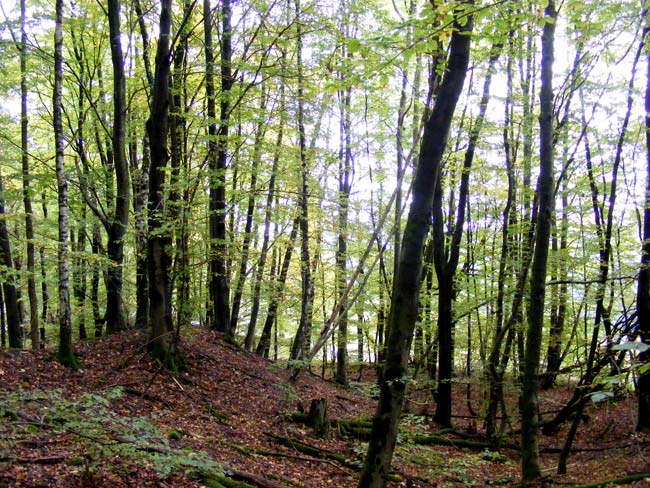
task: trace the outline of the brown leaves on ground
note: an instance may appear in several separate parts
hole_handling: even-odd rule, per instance
[[[201,452],[223,465],[232,478],[245,481],[250,486],[269,486],[314,488],[355,486],[366,445],[335,430],[330,440],[318,439],[308,427],[289,421],[288,414],[309,406],[312,399],[327,398],[329,417],[339,419],[367,418],[373,414],[375,402],[358,389],[344,389],[311,373],[303,373],[296,383],[289,382],[287,372],[278,365],[224,343],[219,335],[201,328],[187,328],[182,345],[188,367],[187,373],[172,375],[149,357],[143,345],[147,338],[132,331],[77,345],[83,369],[73,372],[56,363],[52,351],[28,352],[0,352],[0,396],[19,391],[43,393],[59,389],[63,397],[72,401],[90,393],[101,395],[121,386],[123,395],[109,403],[114,416],[104,421],[104,425],[116,418],[147,418],[162,430],[168,447],[184,453]],[[23,487],[201,487],[190,469],[163,477],[148,463],[139,462],[111,450],[115,442],[127,443],[138,441],[95,434],[97,438],[76,431],[48,428],[48,405],[30,401],[15,412],[3,412],[0,402],[0,464],[0,486]],[[392,466],[403,481],[392,486],[432,487],[437,486],[513,486],[518,480],[518,452],[508,447],[497,454],[484,450],[462,448],[452,445],[423,445],[412,442],[412,432],[431,433],[441,430],[429,420],[432,409],[428,394],[419,393],[410,401]],[[617,478],[636,472],[649,472],[649,436],[633,433],[636,409],[632,394],[622,400],[589,407],[587,423],[580,426],[566,476],[555,475],[558,453],[566,436],[565,430],[542,439],[544,473],[552,479],[546,485],[584,483]],[[458,383],[454,408],[456,431],[467,434],[475,429],[476,422],[469,418],[465,396],[466,386]],[[275,433],[345,457],[345,463],[324,456],[317,458],[285,446],[266,433]],[[571,392],[560,388],[543,397],[542,412],[556,410]],[[473,385],[473,408],[480,411],[481,385]],[[516,419],[516,396],[511,393],[509,418]],[[144,444],[137,449],[155,451],[161,447]],[[629,486],[647,486],[643,480]],[[519,442],[514,434],[508,445]]]

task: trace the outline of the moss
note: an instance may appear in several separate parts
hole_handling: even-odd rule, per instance
[[[170,352],[158,346],[154,345],[151,349],[151,354],[153,358],[159,361],[170,371],[174,373],[186,372],[188,370],[188,366],[184,356],[180,351]]]
[[[78,371],[81,365],[76,356],[74,352],[72,352],[69,354],[63,355],[59,352],[56,357],[58,362],[64,366],[69,368],[74,371]]]
[[[72,457],[67,463],[68,465],[73,466],[82,466],[84,463],[84,459],[81,457]]]

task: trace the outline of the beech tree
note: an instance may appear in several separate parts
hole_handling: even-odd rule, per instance
[[[646,64],[645,113],[644,125],[645,131],[646,183],[643,211],[643,218],[641,256],[641,262],[638,279],[636,303],[639,332],[643,344],[650,346],[650,53],[646,53]],[[638,382],[638,409],[637,430],[642,430],[650,428],[650,371],[646,370],[641,373]],[[646,364],[650,359],[650,347],[639,354],[639,360]],[[642,37],[645,45],[650,28],[646,25],[643,30]],[[645,20],[647,24],[647,12],[644,12]]]
[[[406,386],[406,370],[417,314],[424,243],[429,225],[440,167],[456,105],[462,90],[469,62],[473,18],[471,10],[473,2],[464,2],[455,13],[464,20],[455,20],[450,45],[447,67],[435,104],[425,125],[417,168],[413,183],[412,200],[403,237],[398,272],[395,278],[389,318],[389,332],[386,345],[386,358],[381,374],[380,397],[373,423],[372,432],[364,467],[359,484],[359,488],[382,487],[387,483],[385,478],[391,463]]]
[[[230,289],[227,270],[226,203],[226,170],[228,154],[228,140],[231,111],[230,97],[233,86],[232,71],[232,47],[231,6],[228,0],[221,5],[220,15],[222,31],[220,64],[221,78],[220,116],[217,120],[216,105],[217,95],[215,89],[214,71],[215,66],[212,35],[212,17],[210,1],[204,0],[203,12],[205,41],[207,114],[209,119],[208,132],[208,155],[210,174],[210,292],[212,323],[211,327],[224,334],[227,340],[233,342],[234,336],[230,321]]]
[[[169,83],[171,62],[170,58],[171,8],[172,0],[161,0],[160,29],[156,53],[154,82],[152,91],[151,114],[147,123],[147,127],[151,149],[151,164],[149,172],[149,196],[148,200],[149,226],[147,261],[149,272],[148,280],[149,292],[149,321],[151,329],[151,346],[153,355],[159,358],[172,369],[178,368],[176,343],[172,315],[172,300],[169,275],[171,262],[170,256],[171,236],[164,228],[165,204],[163,195],[165,182],[165,170],[169,156],[167,150],[167,139],[169,128]]]
[[[545,9],[545,21],[543,29],[542,44],[540,101],[539,123],[540,127],[540,171],[537,188],[537,214],[535,224],[535,242],[530,281],[530,301],[527,317],[528,321],[520,403],[520,411],[522,422],[521,434],[522,450],[522,478],[525,483],[541,477],[538,440],[539,382],[540,354],[543,331],[547,266],[552,214],[554,207],[553,195],[554,189],[553,161],[554,157],[553,144],[553,82],[554,38],[557,15],[554,2],[550,0]]]
[[[106,324],[109,332],[115,332],[126,328],[126,320],[122,295],[123,279],[124,238],[127,228],[129,215],[130,197],[130,181],[128,165],[126,157],[126,85],[123,50],[121,43],[120,12],[121,4],[120,0],[109,0],[107,6],[113,75],[113,121],[112,144],[113,168],[116,183],[115,205],[113,214],[100,217],[108,233],[107,254],[113,265],[108,267],[106,317]]]

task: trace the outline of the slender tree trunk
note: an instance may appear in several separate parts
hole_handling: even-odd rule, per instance
[[[569,227],[568,218],[568,181],[565,177],[562,184],[562,213],[560,221],[560,225],[559,248],[555,251],[560,253],[555,265],[559,268],[558,277],[561,283],[554,292],[556,296],[552,309],[554,313],[552,314],[547,351],[547,364],[545,373],[541,380],[541,389],[549,389],[553,387],[560,369],[562,361],[562,349],[564,330],[566,315],[566,303],[568,295],[567,272],[568,266],[565,256],[566,251],[568,247],[568,231]]]
[[[133,197],[133,204],[136,254],[136,310],[134,327],[138,329],[145,329],[149,322],[149,298],[147,253],[148,255],[147,216],[149,185],[149,173],[151,158],[149,137],[145,130],[142,140],[142,160],[139,165],[137,158],[131,157]],[[154,78],[151,66],[150,56],[149,35],[140,0],[133,0],[142,42],[142,55],[147,82],[150,90],[153,90]],[[135,142],[136,136],[135,132],[132,136]]]
[[[541,477],[538,439],[539,435],[538,416],[539,401],[538,397],[540,357],[545,310],[545,291],[551,222],[554,205],[553,144],[553,86],[554,36],[557,14],[553,0],[549,0],[545,11],[546,21],[543,28],[542,45],[540,105],[540,173],[538,183],[538,210],[535,228],[535,246],[531,272],[530,289],[530,302],[528,310],[528,327],[526,333],[525,351],[520,402],[522,459],[521,464],[522,479],[524,483],[532,481]]]
[[[107,231],[108,237],[107,249],[108,257],[112,262],[108,269],[107,296],[106,323],[108,332],[115,332],[125,329],[127,325],[122,298],[123,278],[124,238],[127,229],[129,213],[130,187],[130,180],[128,166],[126,159],[126,86],[124,66],[124,57],[122,52],[120,22],[120,0],[108,0],[108,12],[111,52],[113,71],[113,102],[114,110],[112,143],[113,169],[115,173],[116,185],[115,207],[114,212],[108,223]]]
[[[159,36],[156,55],[154,83],[152,93],[151,114],[147,124],[151,146],[151,164],[149,178],[149,237],[148,242],[149,320],[152,337],[150,343],[152,354],[173,370],[179,367],[176,347],[177,339],[174,335],[169,274],[171,262],[169,253],[171,245],[171,231],[164,231],[164,199],[165,169],[168,161],[167,138],[169,127],[169,105],[170,51],[171,12],[172,0],[161,0]]]
[[[297,61],[296,62],[297,76],[298,132],[301,167],[301,187],[299,196],[301,251],[300,267],[301,271],[301,309],[299,325],[292,345],[290,358],[294,360],[302,360],[309,352],[309,340],[311,333],[314,293],[314,288],[311,269],[309,238],[309,173],[305,128],[304,99],[304,78],[302,61],[303,41],[301,18],[301,5],[300,0],[295,0],[296,22]]]
[[[178,327],[191,321],[193,310],[190,302],[191,272],[190,267],[188,218],[190,194],[188,178],[188,170],[189,160],[188,151],[187,114],[187,69],[188,37],[190,33],[190,26],[185,20],[180,28],[180,35],[173,53],[172,93],[170,98],[171,104],[170,111],[171,155],[171,190],[169,196],[170,201],[177,203],[170,207],[171,216],[174,220],[175,236],[175,254],[173,268],[172,288],[176,288],[176,320]],[[185,0],[183,5],[184,19],[189,19],[194,5],[189,0]]]
[[[6,317],[3,291],[1,286],[0,288],[0,344],[2,348],[5,348],[7,344],[7,336]]]
[[[265,209],[264,227],[262,245],[256,266],[251,315],[244,344],[246,350],[252,351],[260,305],[262,283],[269,247],[273,205],[275,194],[276,182],[281,154],[280,149],[282,146],[287,115],[286,105],[284,77],[281,76],[279,92],[279,116],[280,120],[275,143],[275,149],[268,186],[268,191]],[[281,67],[283,73],[285,69],[285,56],[283,52],[281,59]],[[270,335],[271,329],[269,328],[266,334],[269,342],[265,348],[268,356],[268,347],[270,344]],[[261,352],[256,351],[257,355]],[[262,343],[261,338],[259,343]]]
[[[343,309],[338,321],[337,357],[335,381],[343,386],[348,384],[347,366],[348,360],[347,348],[348,340],[348,306],[345,291],[347,287],[348,226],[349,201],[351,190],[352,162],[351,141],[351,87],[339,92],[340,121],[339,164],[339,177],[338,200],[339,209],[338,222],[338,239],[336,257],[336,280],[339,306]]]
[[[33,215],[31,193],[31,181],[28,148],[27,78],[27,54],[28,46],[25,26],[26,14],[26,0],[20,0],[21,18],[20,66],[21,72],[21,143],[23,187],[23,199],[25,214],[25,230],[27,257],[27,279],[30,315],[30,330],[31,346],[34,350],[39,348],[39,322],[38,301],[35,277],[35,252]]]
[[[59,345],[57,358],[61,363],[75,370],[78,366],[72,342],[72,335],[69,274],[69,243],[70,237],[68,219],[69,215],[68,200],[68,184],[64,161],[64,138],[62,116],[63,62],[63,0],[56,0],[56,17],[54,43],[54,80],[53,103],[53,124],[56,154],[56,167],[58,198],[58,254],[59,328]]]
[[[262,158],[262,147],[265,137],[267,122],[264,120],[260,120],[255,131],[255,139],[251,164],[251,175],[249,195],[247,204],[245,224],[243,240],[240,255],[240,264],[233,296],[230,322],[233,330],[236,330],[239,319],[239,315],[245,282],[249,267],[248,265],[251,241],[253,234],[253,227],[256,205],[257,183],[260,161]],[[262,85],[261,89],[259,113],[263,113],[266,111],[267,93]],[[248,333],[246,333],[245,346],[246,350],[251,350],[253,343],[253,339],[248,337]]]
[[[454,349],[453,334],[455,322],[453,315],[453,305],[455,298],[455,277],[459,262],[462,234],[466,216],[470,173],[476,148],[484,121],[490,96],[490,88],[493,70],[502,50],[502,45],[498,44],[492,47],[493,54],[490,56],[487,75],[484,82],[479,112],[471,132],[467,149],[465,153],[460,181],[459,197],[455,215],[451,233],[451,240],[445,235],[443,218],[442,201],[443,188],[439,172],[433,203],[433,259],[439,285],[438,310],[438,348],[439,352],[438,387],[435,397],[436,401],[436,412],[434,418],[440,425],[450,426],[452,410],[452,382]]]
[[[285,252],[282,263],[279,277],[273,285],[272,294],[263,330],[256,349],[256,354],[268,358],[271,340],[271,335],[273,326],[277,321],[277,312],[280,301],[282,297],[296,238],[298,234],[300,217],[297,217],[294,221]]]
[[[46,277],[46,255],[44,246],[39,246],[39,253],[41,273],[41,295],[42,299],[41,314],[41,321],[42,325],[41,330],[41,340],[44,340],[44,335],[45,327],[44,327],[48,320],[49,294]],[[47,201],[45,191],[42,192],[41,201],[43,216],[43,220],[47,222],[48,212]]]
[[[210,0],[204,0],[203,6],[206,67],[206,93],[209,124],[208,129],[208,157],[210,169],[210,269],[209,274],[212,324],[211,328],[223,333],[227,341],[232,342],[234,337],[230,322],[230,295],[227,268],[226,213],[226,169],[230,115],[230,104],[229,99],[233,85],[231,71],[232,49],[231,41],[232,31],[230,22],[232,14],[230,0],[224,0],[221,6],[222,34],[221,45],[221,98],[219,127],[216,122],[216,99],[214,76],[214,59],[212,33],[212,18]]]
[[[419,159],[413,183],[412,200],[402,241],[399,269],[393,293],[389,318],[389,335],[386,347],[386,359],[383,368],[379,402],[373,421],[372,432],[365,464],[359,484],[359,488],[380,488],[386,485],[385,476],[390,468],[406,386],[404,380],[418,309],[419,294],[424,245],[430,220],[435,188],[455,108],[464,84],[470,56],[470,34],[474,20],[469,14],[463,27],[457,24],[452,35],[448,65],[435,105],[425,125]]]
[[[99,302],[99,296],[100,276],[102,272],[102,269],[99,263],[99,259],[96,259],[92,266],[91,289],[91,294],[90,298],[92,306],[94,325],[94,337],[97,338],[101,337],[103,333],[104,319],[101,313]],[[91,250],[92,254],[97,258],[99,256],[102,245],[102,240],[100,224],[96,223],[93,227]]]
[[[73,294],[75,301],[75,307],[77,310],[79,335],[79,339],[83,340],[87,338],[86,323],[85,304],[86,292],[87,288],[85,248],[86,244],[86,207],[83,207],[82,216],[77,229],[77,237],[76,242],[73,247],[76,255],[73,259]]]

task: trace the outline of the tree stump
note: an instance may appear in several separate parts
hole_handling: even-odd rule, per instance
[[[324,397],[320,399],[312,399],[308,416],[310,424],[314,430],[314,432],[318,437],[329,438],[331,431],[331,423],[328,417],[327,410],[327,401]]]

